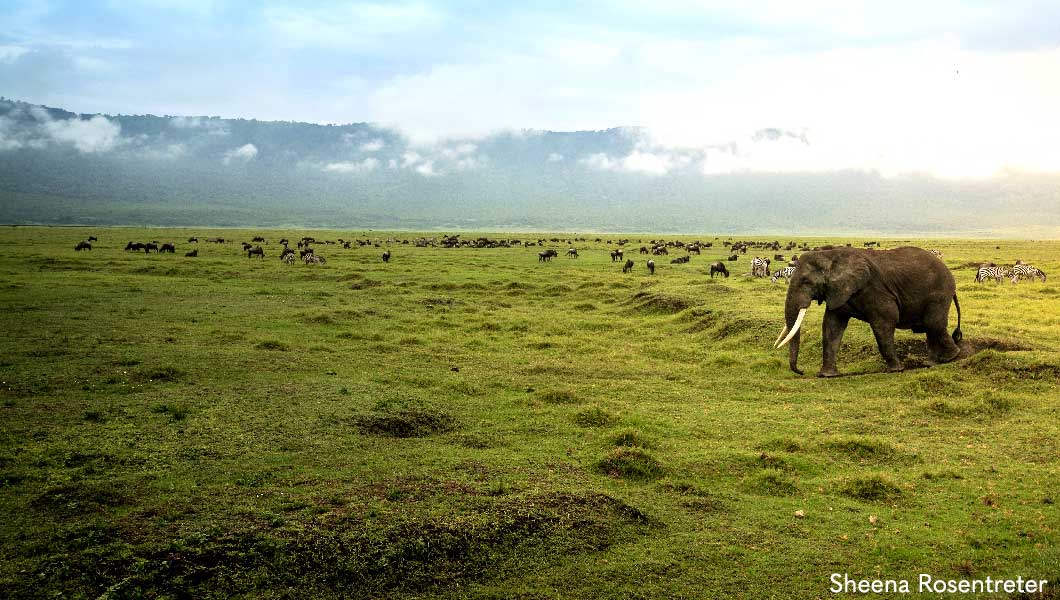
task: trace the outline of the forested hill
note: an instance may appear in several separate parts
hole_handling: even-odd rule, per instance
[[[572,132],[530,131],[497,134],[490,137],[414,144],[396,131],[371,124],[326,125],[201,117],[83,115],[10,100],[0,100],[0,222],[9,223],[365,228],[776,233],[843,232],[1051,236],[1060,231],[1060,176],[1010,175],[983,180],[953,181],[921,176],[884,177],[873,172],[787,173],[736,172],[719,174],[704,168],[704,150],[657,147],[643,131],[633,128]],[[783,143],[776,130],[761,129],[746,144]]]

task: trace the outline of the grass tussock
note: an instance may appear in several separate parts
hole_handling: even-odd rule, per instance
[[[651,293],[642,291],[633,295],[632,300],[636,309],[640,311],[674,314],[679,313],[691,307],[696,303],[690,299],[673,295]]]
[[[354,416],[354,422],[361,433],[388,437],[403,438],[423,437],[438,433],[448,432],[455,428],[456,421],[454,417],[448,413],[427,407],[408,407]]]
[[[596,463],[596,471],[612,477],[642,481],[656,479],[662,476],[665,470],[662,464],[653,456],[645,450],[638,448],[616,447],[606,457]]]
[[[880,438],[864,436],[856,436],[852,437],[837,437],[827,440],[822,444],[823,448],[836,455],[846,458],[851,458],[863,461],[877,462],[893,460],[900,456],[896,447],[890,442]]]
[[[902,496],[902,491],[899,486],[883,475],[877,474],[863,477],[855,477],[843,483],[840,487],[840,492],[844,495],[857,500],[872,502],[894,501]]]
[[[276,340],[266,340],[256,344],[255,348],[262,350],[269,351],[286,352],[290,350],[290,344]]]
[[[611,426],[619,421],[618,417],[612,414],[598,406],[592,406],[583,409],[574,414],[573,420],[576,425],[587,428],[601,428]]]
[[[744,479],[741,487],[749,493],[772,496],[788,496],[795,495],[799,490],[797,483],[791,476],[771,468],[762,470]]]
[[[647,449],[651,449],[655,446],[638,430],[634,429],[626,429],[613,436],[612,440],[612,444],[617,447],[635,447]]]
[[[549,404],[574,404],[580,402],[580,400],[575,392],[570,389],[551,389],[549,390],[543,390],[535,393],[535,398],[539,401]]]

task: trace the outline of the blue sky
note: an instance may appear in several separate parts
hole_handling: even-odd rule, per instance
[[[688,147],[714,156],[705,172],[747,169],[768,171],[867,168],[887,173],[922,171],[948,177],[985,177],[1004,169],[1060,172],[1060,118],[1060,4],[1053,2],[841,2],[817,0],[716,3],[680,0],[572,2],[250,2],[130,0],[95,2],[37,2],[5,0],[0,5],[0,95],[90,113],[200,115],[336,123],[370,121],[399,130],[424,145],[443,138],[472,138],[507,129],[577,130],[642,125],[651,133],[643,148],[623,160],[664,171]],[[771,140],[753,137],[765,127],[791,133]]]

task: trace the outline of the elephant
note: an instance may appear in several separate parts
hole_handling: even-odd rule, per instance
[[[805,253],[802,257],[790,281],[785,304],[785,326],[773,347],[779,348],[789,343],[789,367],[794,373],[803,374],[797,365],[800,343],[800,328],[812,300],[827,304],[822,326],[823,361],[818,377],[837,377],[836,356],[847,324],[851,317],[867,322],[872,329],[879,351],[892,373],[905,369],[895,352],[894,333],[896,328],[927,334],[927,345],[930,357],[934,362],[949,362],[958,357],[962,335],[960,324],[961,314],[954,278],[948,268],[931,253],[917,247],[904,247],[881,251],[842,247]],[[957,308],[957,326],[951,336],[947,334],[949,307],[951,300]]]

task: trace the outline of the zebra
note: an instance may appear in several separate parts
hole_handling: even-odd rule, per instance
[[[291,252],[284,254],[281,260],[287,265],[293,265],[295,260],[295,254],[292,250]],[[313,255],[308,255],[311,256]]]
[[[306,265],[317,264],[326,264],[324,257],[313,254],[309,254],[304,257],[304,261]],[[287,255],[290,256],[294,255]]]
[[[999,284],[1003,278],[1011,275],[1011,271],[1009,267],[992,265],[983,265],[979,267],[975,280],[978,283],[982,283],[991,278],[995,280]]]
[[[771,279],[771,283],[775,284],[778,279],[783,278],[787,281],[790,282],[792,275],[797,268],[794,266],[788,266],[783,269],[774,272]]]
[[[755,256],[751,264],[751,275],[755,277],[766,277],[770,273],[768,272],[770,260]]]
[[[943,253],[939,250],[935,249],[930,249],[929,252],[934,255],[941,259],[943,257]]]
[[[1025,278],[1030,280],[1039,279],[1044,283],[1046,280],[1046,274],[1038,268],[1028,264],[1020,262],[1012,267],[1011,272],[1012,283],[1017,283],[1019,279]]]

